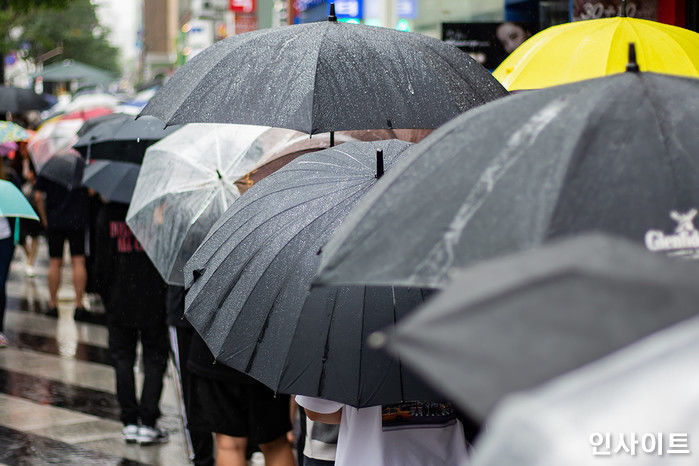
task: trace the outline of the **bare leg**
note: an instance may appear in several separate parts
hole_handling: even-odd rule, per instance
[[[25,251],[27,254],[27,264],[33,267],[37,256],[39,242],[37,237],[28,236],[25,245]],[[31,244],[29,242],[31,238]]]
[[[216,446],[217,450],[216,461],[217,466],[247,466],[246,455],[247,439],[242,437],[233,437],[216,433]]]
[[[295,462],[291,447],[285,435],[275,440],[274,441],[259,445],[265,459],[265,466],[294,466]]]
[[[61,278],[62,258],[50,258],[48,272],[49,300],[49,308],[56,308],[58,305],[58,290],[60,286]]]
[[[73,277],[73,282],[75,293],[75,308],[82,307],[82,302],[85,291],[87,279],[87,275],[85,263],[85,257],[81,255],[72,257]]]

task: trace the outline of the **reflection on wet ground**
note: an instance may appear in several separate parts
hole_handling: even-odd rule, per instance
[[[166,378],[161,409],[164,414],[159,423],[170,431],[171,442],[161,446],[143,447],[125,444],[121,438],[121,424],[118,420],[119,411],[115,396],[114,376],[107,348],[107,334],[103,310],[92,305],[94,312],[76,321],[73,317],[70,271],[64,270],[58,318],[46,316],[48,293],[46,285],[47,248],[42,244],[36,278],[24,277],[20,250],[16,250],[8,284],[8,303],[4,326],[11,346],[0,350],[0,464],[23,465],[48,464],[156,464],[179,465],[188,464],[173,385],[170,375]],[[135,370],[140,383],[140,367]]]

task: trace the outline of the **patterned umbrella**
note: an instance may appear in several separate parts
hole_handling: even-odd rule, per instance
[[[12,122],[4,121],[0,121],[0,143],[8,142],[21,141],[29,139],[29,133],[25,129],[18,125]]]

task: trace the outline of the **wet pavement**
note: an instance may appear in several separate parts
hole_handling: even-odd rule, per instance
[[[43,315],[47,308],[48,294],[46,278],[47,257],[46,244],[42,243],[36,269],[37,277],[25,277],[22,250],[17,247],[8,282],[8,304],[5,320],[5,327],[10,346],[0,350],[0,464],[17,465],[58,464],[150,464],[179,465],[188,464],[172,375],[168,370],[161,406],[163,416],[159,423],[170,432],[170,443],[159,446],[126,445],[121,438],[121,424],[118,420],[119,410],[115,395],[114,371],[109,364],[105,319],[99,303],[93,303],[91,314],[77,322],[72,318],[73,308],[70,268],[64,266],[58,318]],[[142,372],[137,367],[137,379],[141,380]]]

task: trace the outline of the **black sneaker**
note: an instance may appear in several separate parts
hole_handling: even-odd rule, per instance
[[[45,313],[46,316],[53,317],[58,317],[58,311],[57,307],[50,307]]]
[[[76,307],[74,311],[74,320],[88,320],[90,315],[90,314],[84,307],[80,306],[81,307]]]

